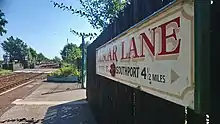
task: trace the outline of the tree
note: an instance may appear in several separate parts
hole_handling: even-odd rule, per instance
[[[75,64],[77,63],[77,59],[80,58],[81,58],[81,52],[80,48],[75,44],[69,43],[68,44],[67,43],[61,51],[61,53],[60,53],[63,60],[69,63]]]
[[[37,53],[33,48],[29,47],[28,50],[28,55],[29,61],[34,62],[36,61],[37,57]]]
[[[55,56],[52,61],[55,63],[57,63],[61,62],[61,59],[59,57]]]
[[[37,61],[40,62],[45,62],[50,60],[41,53],[40,53],[38,54],[37,55]]]
[[[5,26],[8,22],[7,21],[4,17],[5,16],[3,12],[0,10],[0,36],[4,36],[2,35],[8,32],[5,30]]]
[[[10,57],[10,61],[17,60],[20,62],[24,60],[28,53],[28,47],[22,40],[18,38],[14,39],[14,37],[12,36],[8,38],[7,39],[7,40],[2,43],[1,44],[1,45],[3,49],[6,53],[7,55],[8,53]]]
[[[32,49],[34,48],[29,47],[29,50],[33,58],[37,58],[37,54],[36,50]]]
[[[69,11],[73,14],[79,15],[81,17],[85,17],[92,26],[93,28],[103,30],[116,18],[118,13],[123,9],[127,2],[127,0],[80,0],[80,4],[82,5],[82,9],[75,9],[71,6],[64,5],[63,3],[59,3],[52,1],[54,5],[54,7],[57,7],[61,9]]]

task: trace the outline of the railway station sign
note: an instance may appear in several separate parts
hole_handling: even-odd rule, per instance
[[[176,3],[146,19],[109,41],[105,44],[96,49],[96,72],[97,74],[127,85],[137,88],[143,91],[184,106],[187,106],[193,109],[194,107],[194,7],[193,3],[187,2],[186,3],[180,2],[176,2]]]

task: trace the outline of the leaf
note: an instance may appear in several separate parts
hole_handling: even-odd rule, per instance
[[[117,16],[126,5],[127,2],[128,4],[128,0],[121,2],[118,0],[80,0],[80,4],[82,5],[82,8],[78,10],[73,9],[73,7],[72,6],[66,7],[62,2],[59,7],[60,8],[66,8],[67,11],[71,11],[72,14],[79,14],[78,16],[82,17],[84,16],[86,18],[93,28],[103,31],[109,24],[113,23],[115,19],[113,19],[119,17]]]

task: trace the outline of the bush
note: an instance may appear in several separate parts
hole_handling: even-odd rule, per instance
[[[70,76],[80,76],[80,74],[76,67],[74,66],[67,66],[69,67],[65,67],[61,68],[53,73],[49,74],[49,76],[65,77]]]
[[[62,62],[61,65],[62,69],[64,67],[71,67],[71,64],[64,62]]]

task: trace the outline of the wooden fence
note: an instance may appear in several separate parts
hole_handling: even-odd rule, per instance
[[[185,124],[186,119],[188,124],[205,124],[207,116],[202,114],[197,114],[193,111],[184,107],[152,95],[131,87],[96,74],[96,48],[97,48],[118,35],[123,32],[150,15],[173,2],[173,0],[131,0],[131,4],[127,5],[123,12],[119,13],[119,17],[113,23],[109,25],[107,29],[101,33],[98,37],[87,49],[88,56],[87,57],[87,97],[92,110],[99,124]]]

